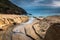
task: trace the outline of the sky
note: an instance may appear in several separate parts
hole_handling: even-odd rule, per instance
[[[11,2],[22,8],[28,12],[29,13],[33,15],[34,16],[43,16],[56,15],[60,15],[60,0],[10,0]]]

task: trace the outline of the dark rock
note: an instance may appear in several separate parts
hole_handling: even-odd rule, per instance
[[[60,23],[55,23],[51,25],[48,29],[45,36],[44,40],[60,40]]]
[[[12,14],[23,15],[27,15],[27,12],[23,9],[22,8],[17,6],[8,0],[0,0],[0,13],[5,14]]]

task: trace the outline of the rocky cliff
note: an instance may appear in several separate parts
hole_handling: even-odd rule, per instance
[[[17,6],[8,0],[0,0],[0,13],[5,14],[16,14],[23,15],[27,15],[27,12],[23,9],[22,8]]]
[[[0,29],[2,29],[5,30],[7,27],[10,27],[10,25],[13,25],[13,24],[21,24],[21,23],[27,22],[29,20],[29,17],[24,15],[8,15],[8,14],[0,14]],[[6,27],[6,26],[8,26]]]

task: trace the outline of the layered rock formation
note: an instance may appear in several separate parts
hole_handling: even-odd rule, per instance
[[[59,25],[60,25],[58,21],[59,21],[60,17],[58,16],[59,17],[55,16],[51,16],[44,18],[40,19],[42,18],[35,18],[35,19],[30,22],[32,23],[25,23],[28,22],[29,18],[28,16],[20,15],[7,15],[3,14],[5,15],[1,14],[0,15],[0,33],[1,37],[0,35],[0,40],[56,40],[54,39],[59,40],[60,40],[59,37],[60,39],[60,35],[59,31],[60,33],[59,29]],[[55,38],[54,36],[55,34]],[[55,21],[54,22],[54,20],[55,20]],[[7,24],[7,25],[6,26],[6,24]],[[52,25],[53,25],[53,26],[52,27]],[[57,25],[57,26],[56,27],[56,25]],[[58,27],[58,28],[57,29],[57,27]],[[2,29],[3,29],[3,30],[2,31]],[[56,31],[55,32],[55,30],[56,30]],[[51,35],[53,36],[50,36]]]
[[[28,21],[29,19],[29,17],[24,15],[17,15],[5,14],[0,14],[0,40],[11,40],[11,36],[12,38],[13,37],[13,40],[14,40],[15,37],[14,36],[13,32],[12,31],[14,27],[18,24],[20,24]],[[18,35],[19,35],[19,34],[18,33]],[[27,37],[27,36],[26,35],[26,37]],[[13,36],[12,36],[12,35],[13,35]]]
[[[44,38],[46,37],[45,35],[47,35],[47,40],[49,40],[48,37],[49,37],[49,34],[52,35],[54,34],[55,35],[55,33],[54,30],[53,30],[54,28],[53,29],[50,29],[50,27],[53,27],[54,25],[53,24],[55,24],[55,23],[60,23],[58,22],[59,20],[58,20],[59,19],[59,16],[57,17],[57,16],[49,16],[49,17],[43,18],[41,19],[41,18],[37,18],[33,20],[33,22],[31,23],[30,24],[28,23],[28,24],[23,24],[23,26],[22,25],[21,26],[19,25],[21,27],[18,27],[19,29],[16,29],[16,31],[12,31],[16,33],[23,34],[23,35],[19,36],[20,37],[24,35],[27,36],[27,39],[26,40],[28,40],[28,37],[33,40],[43,40],[43,39],[45,40]],[[54,32],[54,33],[51,33],[51,34],[49,33],[50,31],[47,30],[51,30],[52,32]],[[53,40],[54,38],[53,36],[52,37],[50,37],[50,40],[52,39]],[[59,33],[57,33],[57,37],[56,38],[58,37],[59,40],[58,34],[59,35]],[[59,31],[59,30],[56,30],[56,31]],[[52,24],[53,26],[51,26]],[[18,34],[16,34],[17,36]],[[46,34],[47,31],[47,34]],[[21,39],[21,38],[18,38]],[[50,18],[50,17],[52,17]],[[23,40],[23,38],[22,39]],[[55,20],[55,21],[54,21]],[[17,27],[17,26],[16,26]],[[17,38],[16,38],[17,39]],[[53,38],[53,39],[52,39]],[[57,40],[57,39],[56,40]]]
[[[12,15],[4,14],[0,14],[0,29],[4,29],[7,28],[3,26],[7,26],[8,24],[8,26],[15,23],[15,24],[19,24],[25,22],[26,22],[30,19],[29,18],[28,16],[20,15]]]

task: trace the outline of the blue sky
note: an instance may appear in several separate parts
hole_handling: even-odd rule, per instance
[[[29,13],[30,13],[35,16],[43,16],[56,15],[60,15],[60,0],[9,0],[18,6],[23,8],[24,9]]]

